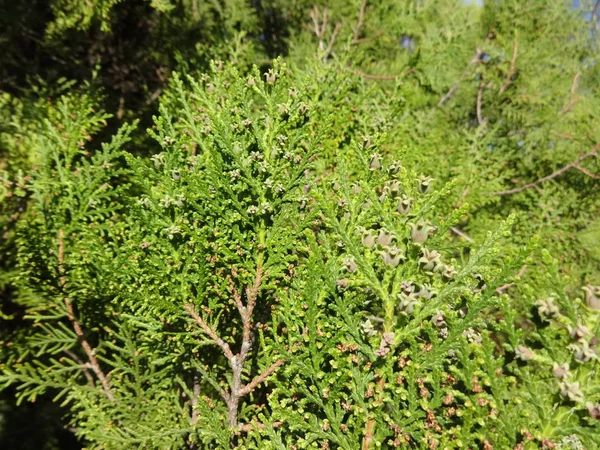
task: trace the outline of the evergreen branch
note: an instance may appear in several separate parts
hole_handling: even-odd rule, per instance
[[[355,45],[368,42],[376,39],[383,35],[383,32],[380,30],[376,32],[375,36],[366,38],[357,39],[357,40],[352,42],[352,45]]]
[[[314,28],[313,31],[319,39],[319,50],[325,52],[322,58],[322,62],[326,62],[332,52],[333,46],[341,28],[341,23],[336,24],[332,35],[326,48],[324,38],[328,21],[327,12],[327,7],[323,7],[322,18],[319,22],[319,16],[320,14],[319,9],[316,5],[310,12],[310,16],[313,21]]]
[[[474,242],[474,239],[469,236],[459,229],[455,227],[450,227],[451,231],[455,233],[457,235],[463,238],[469,242]]]
[[[259,430],[263,430],[267,429],[267,426],[271,427],[272,428],[277,428],[284,424],[283,423],[282,421],[277,421],[269,425],[267,425],[261,423],[255,422],[244,424],[240,424],[239,427],[239,431],[242,432],[248,432],[252,431],[256,429]]]
[[[582,167],[577,164],[576,164],[572,167],[574,168],[577,170],[578,170],[588,176],[595,179],[600,179],[600,176],[593,173]]]
[[[580,167],[580,163],[584,160],[589,158],[598,156],[598,149],[600,148],[600,144],[597,144],[592,151],[581,156],[575,161],[567,165],[547,176],[518,188],[502,191],[492,193],[491,195],[500,195],[498,196],[510,195],[522,192],[530,188],[535,187],[545,182],[558,177],[570,169],[574,168],[591,177],[597,179],[598,175],[590,173],[587,170]]]
[[[511,61],[510,68],[505,81],[500,89],[499,94],[501,94],[508,88],[512,81],[512,77],[513,77],[516,71],[516,63],[518,55],[518,41],[519,40],[515,39],[513,47],[513,56]]]
[[[102,370],[100,365],[95,355],[95,351],[90,345],[86,338],[81,326],[76,318],[71,299],[65,296],[64,301],[67,312],[67,316],[72,325],[74,331],[88,358],[91,369],[100,381],[106,396],[109,400],[114,401],[114,399],[108,379]],[[62,289],[66,287],[66,279],[64,275],[64,230],[59,230],[58,255],[58,270],[60,275],[59,280]]]
[[[194,361],[194,365],[197,369],[204,377],[209,384],[214,388],[226,403],[229,401],[230,396],[228,392],[224,389],[219,386],[218,382],[198,363]]]
[[[363,0],[363,1],[360,7],[358,21],[356,26],[353,31],[353,44],[355,44],[359,43],[359,36],[361,28],[364,22],[364,15],[367,2],[367,0]]]
[[[351,72],[355,74],[368,79],[379,80],[394,80],[399,78],[403,78],[407,76],[417,69],[413,67],[407,71],[403,74],[391,75],[379,75],[371,74],[361,71],[357,69],[350,69]]]
[[[515,286],[516,284],[515,282],[511,282],[503,285],[497,288],[496,288],[495,292],[499,294],[502,294],[503,292],[511,287]],[[528,266],[527,265],[523,265],[516,276],[517,278],[521,278],[525,272]]]
[[[466,70],[460,75],[459,79],[440,100],[437,105],[437,109],[438,108],[442,107],[453,95],[459,87],[461,82],[465,79],[469,72],[470,67],[475,64],[480,62],[480,57],[482,53],[481,49],[477,48],[475,55],[471,60],[468,65]]]
[[[85,363],[73,352],[67,349],[68,350],[64,350],[65,355],[66,354],[72,359],[81,367],[84,374],[88,382],[88,385],[93,388],[94,386],[94,381],[89,371],[90,365]]]
[[[326,29],[327,21],[327,7],[324,8],[322,14],[322,21],[320,25],[319,20],[319,9],[316,5],[310,12],[310,16],[313,20],[314,30],[315,35],[319,38],[319,49],[324,51],[325,47],[324,40],[322,39]]]
[[[230,348],[229,344],[219,337],[216,333],[197,313],[192,305],[187,302],[184,307],[200,327],[222,350],[225,356],[230,360],[234,357],[233,353]]]
[[[565,106],[561,112],[563,115],[570,111],[573,107],[573,106],[581,101],[581,99],[575,97],[575,94],[578,82],[580,75],[578,72],[573,78],[570,91],[570,98],[569,103]]]
[[[360,32],[364,22],[364,15],[367,3],[367,0],[364,0],[360,8],[359,13],[359,17],[356,26],[353,31],[353,39],[350,45],[355,45],[368,42],[378,38],[383,34],[382,30],[377,31],[374,37],[359,38]]]
[[[332,35],[329,41],[329,42],[322,59],[323,62],[326,62],[330,55],[333,49],[333,45],[334,45],[342,25],[341,23],[337,23],[335,27]]]
[[[200,385],[199,378],[196,373],[193,380],[193,395],[191,404],[192,408],[192,424],[196,425],[198,422],[198,418],[199,412],[197,406],[199,402],[200,390]]]
[[[263,266],[259,264],[257,268],[255,279],[252,286],[247,286],[245,290],[247,301],[244,306],[239,290],[233,285],[233,281],[229,278],[231,292],[242,321],[242,343],[239,353],[233,354],[229,345],[219,337],[217,333],[199,316],[191,305],[186,303],[184,307],[202,329],[221,349],[229,361],[232,373],[230,394],[220,389],[218,390],[226,404],[228,409],[228,423],[231,428],[238,427],[237,418],[240,399],[254,390],[259,384],[263,382],[279,367],[283,364],[284,360],[280,360],[276,362],[246,385],[242,385],[242,375],[245,362],[252,347],[252,316],[263,279]]]
[[[244,396],[250,393],[259,385],[267,380],[269,376],[273,374],[285,361],[284,359],[279,359],[259,375],[255,377],[252,381],[244,386],[240,390],[240,396]]]

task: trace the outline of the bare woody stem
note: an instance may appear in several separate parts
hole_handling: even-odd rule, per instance
[[[509,87],[512,82],[512,78],[516,72],[516,63],[518,55],[518,41],[515,39],[513,47],[513,56],[511,62],[509,71],[506,77],[505,81],[501,87],[499,93],[501,94]]]
[[[252,423],[244,424],[240,424],[239,429],[239,431],[246,432],[247,432],[251,431],[255,429],[262,430],[266,429],[267,426],[265,424],[254,422],[250,422]],[[284,424],[280,421],[277,421],[273,423],[269,425],[269,426],[273,428],[277,428]]]
[[[88,382],[88,385],[93,388],[95,386],[94,379],[89,370],[91,366],[89,363],[84,363],[75,353],[70,350],[64,350],[65,355],[66,354],[81,367],[84,374]]]
[[[231,375],[230,391],[221,390],[220,394],[228,407],[228,423],[231,428],[240,429],[238,422],[238,412],[240,400],[245,396],[253,392],[259,385],[267,380],[286,360],[281,359],[276,361],[245,385],[241,382],[245,363],[252,348],[252,337],[253,325],[252,316],[261,286],[263,273],[259,264],[253,285],[245,288],[246,303],[243,302],[241,294],[232,283],[231,290],[234,301],[242,321],[242,341],[240,351],[235,355],[229,345],[206,322],[195,310],[191,304],[187,303],[183,306],[202,330],[221,350],[229,362],[231,369]]]
[[[460,75],[459,79],[440,100],[435,108],[441,108],[454,94],[459,87],[461,82],[467,77],[470,72],[470,67],[480,62],[480,58],[482,53],[481,49],[477,48],[474,56],[469,63],[466,70]]]
[[[374,441],[374,436],[376,420],[372,417],[367,420],[364,435],[361,446],[361,450],[369,450]],[[378,379],[377,384],[379,392],[379,401],[382,401],[385,387],[385,381],[383,375]]]
[[[211,339],[215,343],[220,347],[226,357],[230,360],[234,357],[233,353],[230,348],[228,344],[220,338],[212,328],[197,314],[192,305],[188,304],[185,304],[184,307],[200,327]]]
[[[574,75],[571,86],[570,93],[570,98],[569,103],[565,106],[561,112],[561,114],[565,114],[571,110],[575,104],[576,104],[581,101],[581,99],[576,97],[575,96],[579,78],[580,78],[580,74],[578,73]]]
[[[67,317],[71,323],[78,340],[87,356],[89,363],[89,367],[94,373],[100,382],[104,392],[109,400],[114,401],[114,397],[111,391],[111,387],[108,378],[104,373],[95,355],[95,351],[90,345],[86,338],[82,328],[76,317],[71,299],[65,296],[64,302],[67,312]],[[66,288],[66,279],[64,275],[64,231],[59,229],[58,254],[58,271],[60,275],[59,281],[62,289]],[[85,375],[87,366],[82,367]]]
[[[516,285],[516,283],[515,282],[511,282],[503,285],[497,288],[496,288],[495,292],[499,294],[501,294],[508,289]],[[528,265],[523,265],[516,276],[518,277],[516,278],[521,278],[524,274],[527,269]]]
[[[198,405],[200,393],[200,382],[199,378],[197,374],[195,374],[193,380],[193,395],[191,404],[192,408],[192,424],[196,425],[198,421],[198,411],[195,407]]]
[[[315,34],[319,39],[319,50],[324,52],[322,59],[323,62],[326,62],[332,52],[334,44],[341,29],[342,23],[337,23],[327,46],[325,46],[325,35],[327,28],[328,19],[327,12],[327,7],[323,8],[322,15],[316,5],[311,11],[310,15],[314,26],[313,30]],[[318,19],[321,14],[322,20]]]
[[[364,22],[364,18],[365,10],[367,4],[367,0],[363,0],[362,4],[361,4],[359,12],[359,16],[357,24],[353,31],[353,43],[358,43],[359,41],[359,37],[361,28]]]
[[[369,450],[374,441],[374,437],[376,422],[374,417],[369,417],[366,422],[364,434],[361,446],[361,450]],[[386,308],[385,319],[384,317],[383,324],[384,334],[392,331],[393,327],[393,323],[392,318],[394,305],[388,304]],[[384,376],[382,373],[377,382],[378,392],[378,401],[383,405],[383,400],[385,388],[385,381]]]
[[[332,52],[334,44],[341,29],[342,25],[341,23],[336,23],[335,27],[329,42],[322,59],[324,63],[325,62],[326,62]]]
[[[416,70],[414,67],[410,69],[403,74],[393,75],[381,75],[371,74],[355,69],[350,68],[349,70],[353,73],[360,76],[368,79],[377,80],[393,80],[406,77]]]
[[[595,179],[600,179],[600,176],[592,173],[581,167],[580,168],[580,163],[586,159],[593,157],[598,157],[598,149],[600,148],[600,144],[597,144],[591,152],[582,155],[576,160],[549,175],[527,184],[521,187],[492,193],[492,195],[498,195],[500,196],[516,194],[524,191],[530,188],[535,187],[545,182],[556,178],[571,169],[575,169]]]

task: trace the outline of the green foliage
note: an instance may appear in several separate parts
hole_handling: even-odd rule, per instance
[[[24,92],[0,93],[0,229],[1,235],[0,387],[20,403],[53,399],[77,436],[88,449],[186,449],[593,448],[600,446],[600,384],[598,354],[600,323],[598,145],[598,45],[579,11],[561,2],[502,0],[479,8],[456,1],[330,1],[326,7],[305,1],[284,2],[110,1],[92,3],[66,0],[53,2],[54,19],[45,27],[47,45],[60,47],[71,36],[99,34],[110,54],[128,13],[140,19],[154,43],[149,48],[131,47],[136,63],[98,57],[90,83],[41,81]],[[0,402],[0,432],[12,413]],[[158,84],[141,72],[157,65]],[[262,55],[283,53],[274,61]]]

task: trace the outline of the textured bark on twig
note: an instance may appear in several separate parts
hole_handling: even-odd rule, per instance
[[[367,2],[367,0],[363,0],[359,12],[359,16],[356,27],[354,28],[353,33],[353,43],[355,44],[359,42],[359,37],[361,28],[364,22],[364,15]]]
[[[375,425],[376,424],[375,419],[369,418],[366,423],[364,436],[362,441],[361,450],[369,450],[374,441],[374,437]],[[377,385],[379,389],[379,399],[381,402],[383,398],[383,394],[385,387],[385,382],[382,375],[377,382]]]
[[[600,177],[580,167],[580,163],[586,159],[598,156],[598,148],[600,148],[600,143],[592,151],[581,156],[575,161],[567,165],[547,176],[525,185],[521,187],[492,193],[492,195],[498,195],[500,196],[516,194],[524,191],[530,188],[535,187],[547,181],[554,179],[573,168],[593,178],[597,179]]]
[[[333,46],[341,29],[341,23],[336,24],[332,35],[328,43],[327,47],[325,47],[325,34],[327,30],[328,16],[326,6],[321,13],[318,7],[316,6],[310,11],[310,16],[313,22],[313,31],[319,39],[319,50],[324,53],[322,59],[325,63],[330,56],[333,49]]]
[[[515,286],[516,284],[515,282],[511,282],[503,285],[499,287],[495,290],[497,294],[502,294],[503,292],[511,287]],[[523,265],[519,271],[517,275],[518,278],[521,278],[525,272],[527,268],[527,265]]]
[[[455,227],[451,227],[450,229],[457,235],[463,238],[469,242],[474,242],[474,240],[469,236],[457,228]]]
[[[518,55],[518,41],[515,39],[513,47],[513,56],[511,61],[510,68],[505,81],[501,87],[499,93],[502,94],[509,86],[512,82],[512,78],[516,72],[516,63]]]
[[[199,403],[200,389],[200,382],[199,378],[196,373],[193,378],[193,395],[191,403],[192,409],[192,424],[197,425],[199,416],[198,418],[199,413],[196,407]]]
[[[417,69],[412,68],[403,74],[393,75],[378,75],[366,73],[357,69],[350,69],[352,73],[363,77],[368,79],[379,80],[394,80],[400,78],[406,77]]]
[[[218,335],[195,310],[191,304],[185,304],[184,307],[203,331],[214,343],[220,347],[224,355],[228,359],[231,370],[231,379],[229,392],[221,389],[220,394],[227,405],[228,413],[228,423],[230,427],[239,429],[238,414],[240,400],[251,393],[281,366],[285,361],[281,359],[276,361],[245,385],[242,382],[244,366],[252,348],[252,340],[253,322],[252,317],[262,282],[262,267],[258,266],[253,285],[245,288],[246,299],[245,305],[241,294],[235,286],[231,283],[231,293],[242,322],[242,343],[238,353],[234,354],[229,344]]]
[[[102,370],[100,365],[95,355],[95,351],[90,345],[86,338],[82,328],[76,317],[71,299],[65,296],[64,302],[67,312],[67,316],[71,324],[80,344],[84,350],[89,362],[89,367],[94,373],[100,382],[104,392],[108,399],[113,401],[114,399],[108,379]],[[59,281],[62,289],[66,288],[66,279],[64,275],[64,231],[59,229],[58,256],[58,271],[60,275]]]
[[[333,46],[341,29],[341,23],[337,23],[335,27],[332,35],[329,41],[329,43],[322,58],[323,62],[326,62],[329,57],[330,56],[333,49]]]
[[[580,75],[578,72],[573,78],[571,87],[570,92],[570,97],[569,102],[565,106],[561,112],[563,115],[572,110],[573,106],[579,102],[581,101],[581,99],[575,96],[576,91]]]
[[[89,386],[93,388],[95,386],[93,377],[89,371],[90,367],[90,363],[85,363],[73,352],[69,350],[64,350],[64,353],[68,355],[72,359],[81,367],[85,377],[86,377]]]

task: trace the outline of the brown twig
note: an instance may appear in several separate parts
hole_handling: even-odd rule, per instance
[[[269,367],[263,371],[260,375],[256,376],[251,382],[243,386],[240,390],[240,396],[244,396],[254,391],[255,388],[262,383],[267,380],[269,376],[273,374],[286,360],[280,359],[274,363]]]
[[[475,64],[480,62],[480,57],[482,52],[481,49],[477,48],[476,53],[473,59],[469,63],[466,70],[462,73],[458,80],[440,100],[437,105],[437,109],[438,108],[442,107],[452,96],[456,91],[461,83],[468,74],[471,66]]]
[[[332,35],[326,48],[324,39],[327,28],[328,18],[326,6],[321,13],[318,7],[316,6],[310,11],[310,16],[313,22],[313,31],[319,39],[319,51],[324,52],[322,60],[325,63],[331,54],[334,44],[341,29],[341,23],[336,24]]]
[[[565,114],[571,110],[575,104],[576,104],[581,101],[581,99],[577,97],[575,97],[575,93],[577,88],[578,80],[581,74],[577,73],[573,78],[571,87],[570,92],[570,98],[569,103],[565,106],[561,112],[561,114]]]
[[[451,227],[450,229],[457,235],[463,238],[469,242],[474,242],[474,240],[469,236],[457,228],[455,227]]]
[[[108,379],[102,370],[100,365],[95,355],[95,351],[90,345],[86,338],[81,326],[78,321],[75,314],[71,299],[65,296],[64,301],[67,313],[67,316],[71,323],[75,333],[88,358],[89,363],[89,367],[94,373],[99,380],[103,388],[105,394],[109,400],[113,401],[114,399]],[[66,280],[64,266],[64,231],[59,229],[58,254],[58,271],[60,275],[59,279],[62,290],[66,287]]]
[[[200,327],[213,341],[216,344],[220,347],[224,354],[228,359],[232,359],[234,356],[232,352],[228,343],[221,339],[211,327],[197,314],[192,305],[188,304],[185,304],[184,307]]]
[[[580,166],[574,163],[573,168],[577,170],[594,179],[600,179],[600,176],[595,174]]]
[[[260,290],[263,276],[262,268],[259,264],[253,285],[245,288],[246,299],[245,305],[241,295],[230,278],[230,289],[237,309],[242,321],[242,343],[238,353],[234,354],[228,344],[197,314],[192,305],[186,303],[184,307],[204,332],[214,343],[218,345],[229,362],[231,370],[230,392],[222,390],[220,392],[228,408],[228,423],[231,428],[238,428],[238,411],[241,398],[253,392],[256,387],[267,380],[285,361],[282,359],[278,360],[246,385],[242,385],[242,376],[245,363],[252,347],[252,333],[253,325],[252,316]]]
[[[256,422],[253,422],[245,424],[240,424],[239,427],[239,431],[242,432],[248,432],[256,429],[261,430],[262,430],[266,429],[267,425],[260,423]],[[277,421],[272,424],[268,425],[273,428],[277,428],[284,424],[283,423],[282,421]]]
[[[454,206],[455,208],[459,208],[463,203],[464,200],[468,194],[470,190],[470,188],[468,187],[464,189],[455,205]]]
[[[364,43],[369,42],[378,38],[383,35],[383,32],[380,30],[376,32],[375,36],[357,39],[357,40],[352,42],[352,45],[356,45]]]
[[[125,107],[124,106],[125,100],[123,96],[121,96],[119,100],[119,105],[118,110],[116,115],[118,120],[121,120],[123,117],[125,111]]]
[[[195,22],[197,22],[200,20],[200,16],[198,8],[198,0],[192,0],[192,17]]]
[[[163,88],[162,87],[158,87],[148,99],[146,102],[146,105],[149,105],[153,103],[161,94],[163,90]]]
[[[196,408],[199,402],[200,390],[200,382],[199,378],[196,373],[193,378],[193,395],[191,403],[192,409],[192,424],[196,425],[198,423],[199,413],[198,409]]]
[[[518,55],[518,42],[516,38],[513,45],[513,54],[510,66],[510,68],[505,81],[500,89],[499,94],[501,94],[508,88],[512,81],[512,78],[516,72],[516,63]]]
[[[367,420],[364,434],[361,447],[361,450],[370,450],[371,445],[374,441],[375,431],[375,427],[376,421],[372,417]],[[376,383],[378,387],[379,391],[379,401],[383,401],[383,395],[385,387],[385,381],[382,375]]]
[[[326,62],[329,57],[330,56],[333,49],[333,46],[336,40],[342,25],[341,23],[337,23],[334,29],[333,33],[331,37],[328,45],[323,56],[322,61]]]
[[[363,1],[360,7],[358,21],[356,26],[353,31],[353,44],[357,44],[359,41],[359,37],[361,28],[364,22],[364,17],[365,9],[367,4],[367,0],[363,0]]]
[[[379,80],[392,80],[405,77],[416,70],[416,68],[412,68],[403,74],[393,75],[376,75],[363,72],[357,69],[350,69],[352,73],[363,77],[368,79]]]
[[[515,282],[511,282],[503,285],[499,287],[495,290],[496,293],[501,294],[506,290],[516,285],[516,283]],[[527,268],[527,265],[523,265],[520,269],[517,275],[517,278],[521,278],[525,272]]]
[[[93,388],[95,386],[93,377],[89,371],[90,365],[89,363],[85,363],[73,352],[69,350],[64,350],[64,353],[68,355],[72,359],[80,366],[88,382],[88,385]]]
[[[575,138],[573,135],[569,134],[565,134],[553,131],[552,133],[553,135],[561,138],[570,140],[574,140]]]
[[[522,192],[528,189],[539,185],[545,182],[553,179],[561,175],[570,169],[574,168],[593,178],[597,178],[599,176],[587,172],[587,170],[581,168],[580,163],[584,160],[589,158],[598,156],[598,148],[600,148],[600,144],[597,144],[592,151],[581,156],[575,161],[567,165],[547,176],[539,179],[531,183],[529,183],[521,187],[492,193],[492,195],[510,195]]]
[[[319,24],[319,17],[320,13],[319,9],[316,5],[310,12],[310,16],[313,20],[314,30],[315,35],[319,38],[319,50],[322,51],[325,49],[325,44],[323,38],[326,30],[327,20],[327,7],[324,8],[322,14],[322,20]]]
[[[459,82],[456,83],[456,84],[452,86],[446,94],[442,97],[438,103],[437,107],[439,107],[443,106],[446,101],[451,97],[458,88],[459,86]]]

